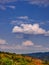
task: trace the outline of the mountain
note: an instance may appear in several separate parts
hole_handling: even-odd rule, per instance
[[[49,62],[42,60],[38,58],[34,58],[33,55],[35,54],[26,54],[28,55],[22,54],[18,54],[6,52],[0,52],[0,65],[49,65]],[[37,55],[38,55],[38,54],[37,53]]]
[[[36,58],[47,61],[49,61],[49,52],[41,52],[39,53],[33,53],[26,54],[24,55],[32,57]]]

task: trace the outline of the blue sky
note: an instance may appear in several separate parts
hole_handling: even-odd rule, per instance
[[[4,1],[0,0],[0,51],[6,51],[18,53],[27,53],[42,52],[48,52],[49,50],[49,1],[47,0],[2,0]]]

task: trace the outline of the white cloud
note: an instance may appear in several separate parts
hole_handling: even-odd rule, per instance
[[[49,51],[49,48],[47,47],[46,49],[45,47],[42,46],[42,45],[38,45],[34,43],[31,40],[27,40],[22,42],[22,44],[17,44],[17,45],[16,44],[8,45],[7,42],[4,40],[3,39],[0,39],[0,43],[1,45],[0,45],[0,49],[4,51],[8,50],[9,51],[15,50],[13,52],[16,51],[16,53],[43,52],[45,51],[46,52],[46,51]],[[18,51],[18,50],[20,50]],[[19,51],[20,51],[20,52]]]
[[[21,49],[25,50],[28,48],[25,46],[19,45],[15,45],[11,44],[13,45],[2,45],[1,44],[0,49],[7,50],[23,50]]]
[[[28,19],[30,17],[26,16],[21,16],[16,18],[20,19]]]
[[[12,20],[11,23],[12,25],[16,25],[17,23],[17,25],[30,23],[31,22],[36,21],[31,18],[27,16],[19,16],[15,18],[17,19],[16,20]]]
[[[26,3],[26,1],[31,4],[40,5],[48,6],[49,4],[49,0],[0,0],[0,3],[3,4],[11,2],[23,1],[25,1]]]
[[[10,8],[12,9],[15,9],[15,6],[13,5],[8,5],[10,6],[5,6]]]
[[[49,4],[49,0],[25,0],[27,1],[31,4],[40,5],[48,6]]]
[[[18,32],[22,33],[23,31],[24,30],[20,27],[16,26],[13,28],[13,32]]]
[[[5,4],[6,3],[18,1],[16,0],[0,0],[0,3]]]
[[[29,40],[23,41],[21,45],[15,45],[13,44],[13,45],[0,45],[0,49],[5,51],[5,50],[12,51],[12,50],[15,50],[13,52],[16,51],[16,53],[29,53],[29,52],[31,53],[31,52],[48,52],[49,51],[49,48],[48,47],[45,47],[41,45],[36,45],[36,44],[34,44],[32,41]],[[18,50],[20,50],[18,51]],[[18,51],[18,52],[17,51]],[[19,52],[20,51],[20,52]]]
[[[35,44],[31,41],[28,40],[24,42],[21,44],[24,46],[33,46]]]
[[[8,49],[10,50],[15,49],[13,50],[17,49],[21,49],[21,46],[19,45],[9,45],[11,46],[7,45],[4,45],[0,46],[1,49]]]
[[[6,40],[0,39],[0,43],[1,45],[6,44],[7,44]]]
[[[22,45],[23,46],[27,46],[25,47],[30,46],[31,46],[35,48],[42,48],[44,46],[40,45],[37,45],[32,42],[33,41],[27,40],[23,42]]]
[[[14,26],[13,30],[11,31],[14,33],[18,33],[16,32],[27,34],[45,34],[43,35],[49,34],[48,31],[47,31],[39,26],[39,24],[32,24],[34,25],[30,24],[22,24],[19,26]]]
[[[21,45],[17,45],[19,44],[15,45],[15,44],[10,45],[6,44],[8,45],[5,45],[6,41],[5,40],[1,40],[0,43],[1,41],[0,45],[2,42],[2,45],[0,47],[2,49],[6,49],[13,50],[11,49],[15,50],[18,49],[23,50],[21,49],[26,50],[29,48],[31,47],[29,46],[36,48],[42,48],[42,46],[40,45],[36,45],[31,41],[29,40],[23,41]]]
[[[0,5],[0,9],[2,10],[6,10],[7,8],[14,9],[15,9],[15,6],[13,5],[7,5],[9,6],[4,5]]]
[[[19,24],[18,25],[25,23],[21,20],[15,20],[14,22],[14,20],[10,23],[13,25]]]

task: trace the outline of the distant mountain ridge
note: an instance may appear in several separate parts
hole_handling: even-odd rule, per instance
[[[32,53],[26,54],[24,55],[30,56],[35,58],[39,58],[40,59],[49,61],[49,52],[41,52],[37,53]]]

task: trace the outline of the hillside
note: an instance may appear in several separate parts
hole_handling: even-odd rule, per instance
[[[4,52],[0,52],[0,65],[49,65],[49,62],[45,61],[35,58],[23,55],[19,54],[11,53]]]

